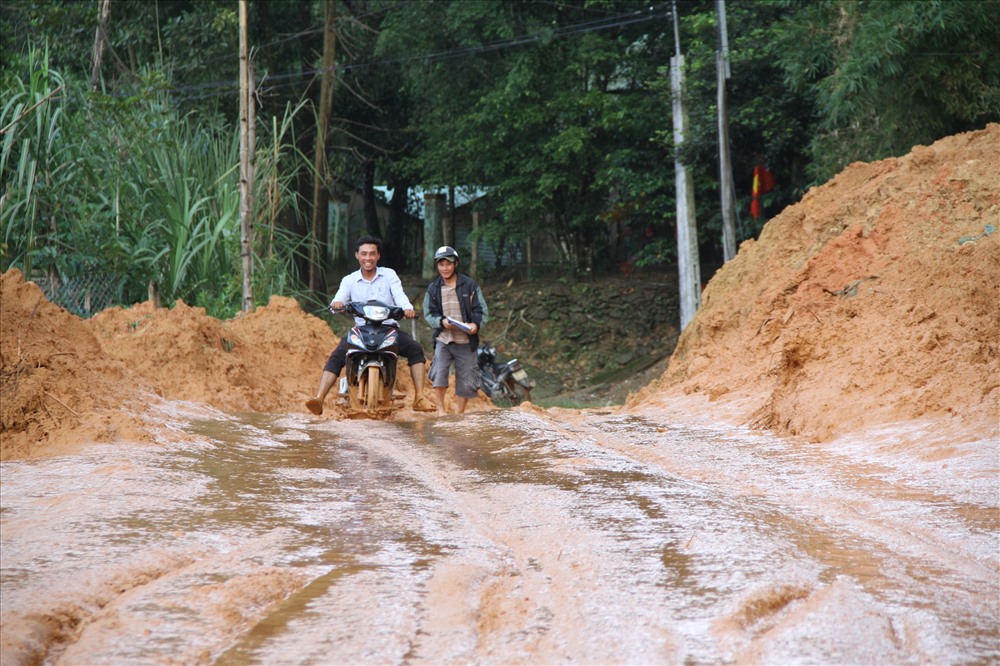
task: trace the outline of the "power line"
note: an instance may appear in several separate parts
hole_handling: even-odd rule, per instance
[[[556,28],[551,31],[519,36],[472,46],[462,46],[435,52],[372,60],[360,63],[335,65],[333,70],[341,73],[379,66],[399,65],[421,60],[431,62],[498,51],[554,39],[564,38],[586,33],[622,27],[669,17],[672,13],[666,4],[644,10],[589,20]],[[195,101],[230,94],[239,87],[237,80],[220,80],[176,87],[170,90],[172,94],[205,90],[209,92],[178,97],[178,101]],[[267,90],[276,90],[293,85],[303,79],[315,77],[323,74],[322,68],[291,72],[267,74],[267,79],[278,83],[267,86]],[[265,46],[281,43],[288,40],[284,39]],[[301,36],[309,32],[296,34]]]

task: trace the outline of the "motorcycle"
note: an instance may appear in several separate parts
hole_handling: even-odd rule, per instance
[[[484,343],[477,350],[477,361],[481,375],[481,388],[496,404],[501,406],[518,404],[524,401],[530,401],[530,394],[536,383],[528,379],[527,373],[520,361],[516,358],[506,362],[497,362],[497,351],[495,347]]]
[[[363,409],[370,412],[391,409],[393,390],[395,385],[398,355],[398,330],[393,326],[383,324],[387,320],[401,320],[404,316],[404,310],[397,306],[391,306],[379,301],[372,300],[365,303],[348,301],[341,310],[330,309],[335,313],[344,313],[363,318],[366,323],[352,327],[348,334],[345,374],[340,381],[340,394],[348,397],[350,408]]]

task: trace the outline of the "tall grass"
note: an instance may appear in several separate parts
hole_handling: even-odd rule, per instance
[[[0,267],[20,266],[26,274],[49,267],[68,276],[74,271],[98,271],[122,277],[126,303],[145,299],[147,284],[155,281],[165,304],[180,299],[206,307],[215,316],[229,316],[239,311],[241,291],[237,130],[219,121],[182,117],[169,104],[163,72],[146,71],[133,97],[119,98],[84,94],[49,69],[44,51],[33,50],[28,60],[31,71],[13,90],[0,91],[7,100],[0,114],[0,128],[7,127],[0,144],[0,173],[3,185],[0,219],[3,224]],[[288,139],[300,107],[287,108],[280,124],[275,119],[269,131],[259,132],[253,253],[255,303],[264,303],[275,293],[293,295],[301,282],[295,270],[303,242],[277,221],[302,215],[294,185],[300,170],[310,165]],[[50,96],[62,85],[66,94]]]
[[[54,263],[55,250],[48,247],[39,239],[46,234],[57,235],[64,205],[62,194],[74,177],[73,161],[69,157],[62,136],[63,112],[57,93],[64,85],[62,78],[48,67],[48,49],[30,48],[27,61],[31,73],[26,80],[16,79],[14,90],[5,91],[6,102],[0,112],[0,127],[3,131],[0,146],[0,181],[4,190],[0,193],[0,224],[2,228],[2,244],[0,248],[0,269],[5,270],[12,265],[20,265],[28,277],[37,269],[49,269]]]
[[[168,300],[182,299],[194,302],[199,292],[224,283],[230,271],[239,270],[233,254],[238,254],[238,221],[239,203],[235,166],[238,162],[238,143],[232,133],[209,127],[195,127],[187,118],[170,123],[166,139],[138,157],[133,164],[134,170],[127,176],[135,182],[145,182],[140,194],[144,214],[139,226],[129,225],[130,232],[140,235],[138,244],[148,247],[144,256],[164,298]],[[152,236],[153,243],[142,243],[142,236]]]

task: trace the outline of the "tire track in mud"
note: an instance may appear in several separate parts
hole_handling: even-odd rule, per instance
[[[431,451],[421,451],[421,456],[406,455],[408,467],[423,481],[434,478],[433,488],[459,515],[456,526],[478,546],[469,562],[461,551],[449,557],[427,582],[428,594],[422,609],[421,634],[426,634],[412,654],[419,662],[436,662],[441,657],[458,657],[459,661],[540,663],[592,661],[638,663],[676,661],[671,632],[657,627],[643,632],[638,592],[618,564],[629,556],[622,544],[586,523],[577,513],[576,490],[549,473],[546,465],[534,462],[528,447],[510,469],[490,469],[496,461],[482,451],[445,450],[449,436],[431,436]],[[473,630],[463,655],[440,655],[436,628],[459,626]],[[448,464],[457,457],[464,464],[487,468],[486,478],[462,465]],[[458,613],[450,600],[464,596],[467,600]],[[493,480],[491,475],[512,476],[519,480]],[[651,641],[649,634],[664,634]]]

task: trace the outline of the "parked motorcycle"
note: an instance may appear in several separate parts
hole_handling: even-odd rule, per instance
[[[481,374],[481,388],[496,404],[502,406],[515,405],[525,401],[530,401],[530,394],[535,385],[534,381],[528,379],[527,373],[520,361],[516,358],[506,362],[497,362],[497,351],[495,347],[485,343],[480,345],[477,351],[477,361]]]
[[[395,327],[384,324],[388,320],[401,320],[404,315],[404,309],[373,300],[365,303],[357,302],[346,302],[342,310],[330,310],[336,313],[345,313],[365,319],[365,324],[355,326],[349,331],[345,373],[341,380],[340,393],[348,395],[350,408],[372,411],[389,409],[392,405],[392,396],[395,383],[398,357],[398,332]]]

